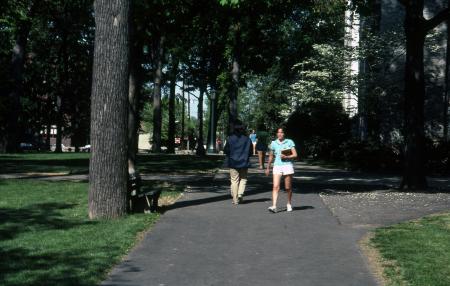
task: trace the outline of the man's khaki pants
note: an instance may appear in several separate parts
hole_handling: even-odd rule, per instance
[[[236,204],[238,197],[243,196],[245,189],[247,181],[247,174],[248,170],[247,168],[243,168],[239,169],[230,168],[231,190],[231,194],[233,198],[233,200]]]

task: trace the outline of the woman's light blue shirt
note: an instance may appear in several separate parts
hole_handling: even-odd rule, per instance
[[[273,152],[275,157],[274,166],[293,165],[292,160],[293,159],[289,159],[281,160],[281,150],[290,149],[294,147],[295,147],[295,143],[291,140],[289,139],[285,139],[281,143],[278,139],[273,141],[272,141],[269,148]]]

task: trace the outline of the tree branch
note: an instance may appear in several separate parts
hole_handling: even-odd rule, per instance
[[[448,8],[445,9],[441,11],[436,15],[432,18],[426,21],[425,22],[425,31],[429,31],[433,29],[446,20],[450,19],[450,9]]]
[[[399,1],[402,5],[406,6],[407,4],[407,0],[398,0],[398,3]]]

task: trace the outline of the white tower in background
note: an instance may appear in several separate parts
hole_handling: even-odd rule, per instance
[[[360,15],[355,10],[352,4],[352,0],[348,0],[347,3],[348,8],[345,12],[345,47],[347,51],[345,63],[349,73],[350,79],[348,86],[344,89],[343,104],[344,110],[352,117],[358,113],[358,85],[357,81],[360,70],[360,63],[358,55],[358,50],[360,43]]]

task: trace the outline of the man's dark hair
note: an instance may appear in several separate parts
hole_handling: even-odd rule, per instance
[[[245,133],[246,128],[244,124],[239,120],[236,120],[234,123],[234,125],[233,134],[238,135],[244,135]]]

